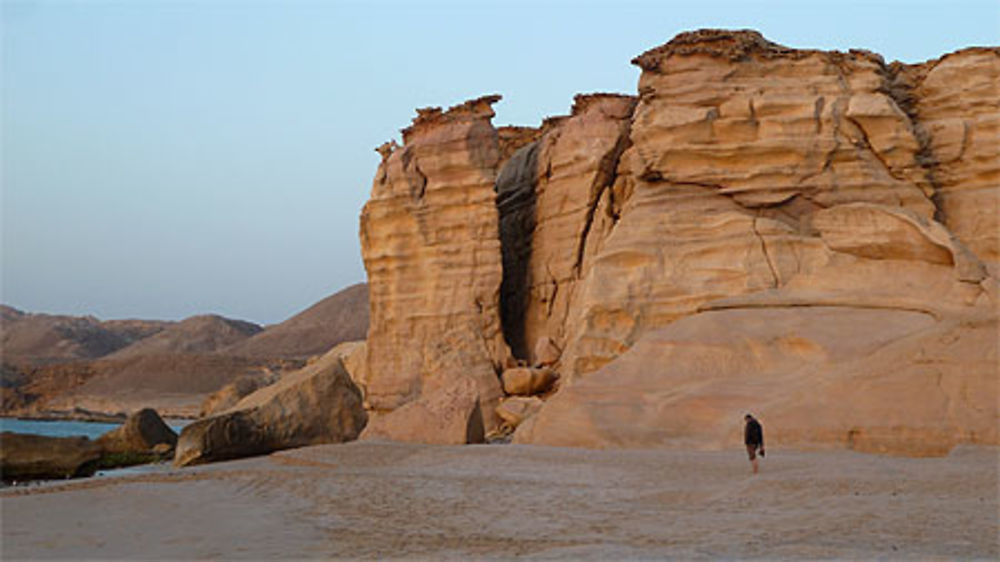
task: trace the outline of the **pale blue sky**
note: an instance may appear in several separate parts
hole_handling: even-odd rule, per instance
[[[544,116],[566,113],[576,92],[634,92],[639,72],[628,60],[683,31],[703,27],[756,28],[771,40],[790,46],[831,49],[868,48],[891,60],[922,61],[966,46],[1000,44],[1000,2],[584,2],[331,2],[195,1],[43,2],[2,0],[2,302],[35,312],[171,319],[212,312],[263,323],[278,322],[340,288],[365,279],[357,238],[358,218],[379,159],[372,148],[398,135],[420,106],[454,104],[485,93],[503,93],[494,123],[537,125]]]

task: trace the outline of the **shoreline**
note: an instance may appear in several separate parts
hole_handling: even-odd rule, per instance
[[[14,412],[0,413],[0,418],[13,419],[24,421],[55,422],[64,421],[71,421],[101,423],[123,423],[127,418],[127,414],[121,412],[113,414],[87,411],[83,412],[65,411],[46,411],[37,413],[18,413]],[[172,421],[185,422],[190,422],[200,419],[196,416],[180,416],[172,415],[161,418],[168,424]]]
[[[1000,553],[996,540],[998,456],[996,447],[962,446],[943,458],[900,458],[854,452],[770,449],[758,476],[750,475],[745,453],[737,448],[724,451],[662,450],[589,450],[526,445],[433,446],[383,442],[356,442],[293,449],[265,456],[146,474],[118,475],[2,490],[3,557],[148,558],[407,558],[460,559],[527,557],[538,559],[705,558],[850,558],[893,557],[996,558]],[[93,517],[94,505],[100,505],[101,517]]]

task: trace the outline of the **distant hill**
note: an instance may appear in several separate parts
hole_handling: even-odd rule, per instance
[[[369,312],[368,303],[368,286],[364,282],[346,288],[320,301],[283,322],[269,327],[252,337],[221,350],[224,354],[255,358],[278,358],[303,359],[326,352],[335,345],[345,341],[363,340],[367,336]]]
[[[214,315],[195,316],[179,322],[132,320],[99,321],[95,318],[31,314],[6,306],[0,307],[3,336],[3,367],[0,391],[3,412],[42,414],[81,408],[95,412],[127,412],[143,407],[154,407],[166,415],[198,415],[202,399],[222,386],[242,377],[270,377],[283,371],[300,367],[306,358],[326,352],[338,343],[366,338],[368,326],[367,284],[357,284],[335,293],[285,321],[265,329],[255,324]]]
[[[125,348],[108,355],[106,359],[120,359],[145,355],[161,355],[175,353],[187,354],[198,353],[211,353],[244,340],[260,332],[262,327],[253,323],[225,318],[217,315],[201,315],[185,319],[170,326]]]
[[[244,377],[270,377],[276,373],[301,367],[304,362],[246,358],[217,354],[198,354],[169,353],[165,354],[148,354],[104,359],[88,362],[89,376],[82,384],[74,385],[66,392],[54,393],[45,400],[35,405],[35,410],[70,410],[77,408],[106,413],[129,412],[145,407],[152,407],[164,415],[188,417],[198,415],[202,402],[208,395],[229,383]],[[60,366],[45,367],[46,374]]]
[[[13,307],[5,305],[0,305],[0,323],[5,325],[11,322],[21,319],[27,315],[26,313]]]
[[[122,337],[131,344],[157,334],[167,328],[173,326],[175,322],[170,321],[125,319],[119,320],[108,320],[100,322],[102,327]]]
[[[172,322],[140,320],[118,320],[103,322],[91,316],[83,317],[27,313],[8,306],[0,306],[0,316],[2,332],[2,350],[4,362],[31,365],[36,365],[98,358],[114,352],[161,331],[172,324]]]

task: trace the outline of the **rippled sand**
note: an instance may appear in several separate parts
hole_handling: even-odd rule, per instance
[[[998,450],[965,447],[942,459],[889,458],[845,452],[770,451],[759,475],[752,477],[741,447],[728,452],[604,451],[515,446],[447,447],[377,443],[301,448],[266,457],[161,473],[86,480],[2,492],[2,558],[145,559],[243,558],[248,559],[310,558],[503,559],[521,556],[537,559],[722,558],[863,558],[911,559],[998,558]]]

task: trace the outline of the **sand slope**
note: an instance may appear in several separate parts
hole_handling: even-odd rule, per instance
[[[305,448],[259,458],[149,475],[84,481],[2,492],[2,558],[237,558],[250,559],[307,558],[504,559],[519,556],[542,559],[713,558],[995,559],[1000,553],[997,541],[997,449],[958,448],[950,457],[931,459],[890,458],[851,452],[808,453],[776,449],[769,452],[759,476],[751,477],[742,452],[629,451],[600,451],[533,446],[478,446],[450,447],[366,442]]]

